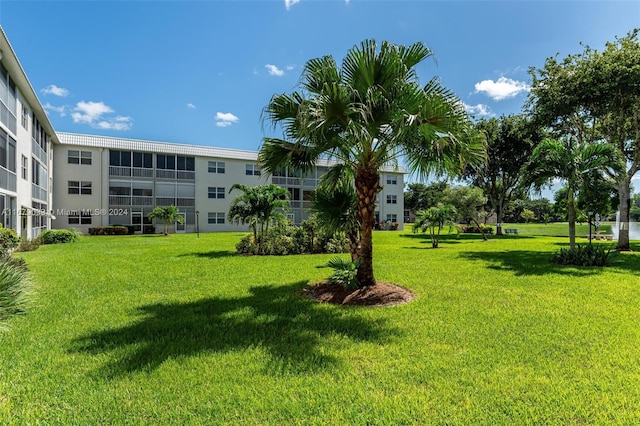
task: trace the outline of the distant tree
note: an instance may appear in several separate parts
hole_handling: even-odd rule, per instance
[[[524,223],[528,223],[536,219],[536,217],[535,213],[531,210],[525,208],[521,214],[520,213],[521,218],[526,222]]]
[[[544,198],[540,198],[538,199],[531,199],[527,201],[526,205],[526,209],[530,210],[534,213],[534,217],[540,222],[548,223],[549,221],[553,221],[554,216],[553,211],[553,206],[548,199]]]
[[[640,193],[635,193],[632,198],[631,209],[631,216],[632,220],[636,221],[640,221]]]
[[[173,205],[165,207],[158,207],[154,208],[152,212],[149,213],[147,217],[151,220],[156,219],[160,220],[163,224],[164,227],[163,232],[164,236],[168,236],[168,226],[174,223],[184,224],[184,216],[179,213],[179,208]]]
[[[410,183],[407,185],[407,189],[404,193],[404,209],[409,210],[415,213],[420,210],[425,210],[430,207],[434,207],[442,202],[443,194],[444,190],[450,185],[445,181],[437,181],[428,185],[421,183]]]
[[[242,224],[248,224],[253,232],[254,238],[254,242],[258,247],[258,252],[262,254],[262,243],[267,232],[270,224],[286,223],[286,217],[285,213],[289,208],[289,191],[285,188],[272,184],[251,187],[243,184],[235,183],[230,189],[230,193],[234,190],[239,190],[243,193],[233,200],[228,213],[228,217],[231,223]]]
[[[618,250],[629,250],[629,226],[622,226],[630,220],[630,207],[631,181],[640,168],[640,80],[640,42],[638,36],[640,29],[636,29],[608,44],[602,53],[586,46],[582,53],[570,55],[562,60],[552,57],[546,60],[543,68],[530,70],[533,82],[530,93],[529,108],[540,125],[552,126],[559,136],[575,138],[579,144],[605,141],[616,149],[618,156],[624,160],[626,167],[609,173],[618,193],[618,206],[621,224],[617,246]]]
[[[380,168],[403,158],[409,170],[423,177],[431,174],[459,173],[467,162],[482,162],[486,153],[484,140],[474,131],[460,100],[434,78],[423,87],[417,81],[416,66],[432,55],[431,50],[419,42],[407,47],[384,42],[379,45],[373,40],[367,40],[347,51],[339,67],[331,55],[312,59],[305,64],[299,85],[300,90],[289,94],[275,94],[263,112],[264,118],[283,130],[283,138],[265,138],[259,154],[259,160],[264,170],[270,172],[289,166],[304,171],[314,168],[319,158],[335,158],[340,166],[349,168],[353,172],[358,205],[358,219],[360,226],[359,265],[357,269],[357,280],[360,286],[372,286],[376,284],[373,267],[373,223],[375,219],[376,198],[380,189]]]
[[[480,188],[464,186],[457,186],[446,189],[444,198],[445,202],[454,206],[460,220],[469,223],[473,223],[480,231],[485,242],[487,238],[480,223],[481,217],[485,217],[485,208],[487,199]]]
[[[465,167],[465,179],[473,185],[482,189],[496,215],[497,223],[496,233],[501,236],[504,210],[512,199],[519,195],[522,179],[521,169],[528,161],[534,148],[544,137],[543,131],[525,116],[515,115],[481,120],[476,123],[476,128],[487,136],[487,163],[477,167]]]
[[[579,191],[576,201],[576,205],[578,210],[588,215],[588,212],[597,213],[603,218],[614,216],[618,206],[619,197],[617,192],[614,187],[607,181],[599,177],[598,173],[589,173],[585,176],[585,180]]]
[[[414,234],[420,230],[424,233],[428,230],[431,238],[432,248],[438,248],[441,231],[444,226],[453,226],[455,225],[454,221],[457,214],[455,207],[449,204],[445,205],[440,204],[440,205],[418,212],[416,216],[416,220],[413,227]]]
[[[575,201],[577,193],[584,184],[586,175],[590,173],[603,173],[607,170],[614,169],[620,169],[622,165],[618,158],[614,147],[605,143],[599,143],[585,144],[571,138],[564,138],[560,140],[545,139],[535,148],[530,161],[526,167],[527,182],[539,190],[543,186],[557,178],[564,180],[567,191],[567,204],[569,228],[570,250],[575,250],[575,232],[576,212]]]
[[[568,221],[568,197],[569,199],[568,190],[566,187],[560,187],[554,194],[554,204],[553,208],[555,216],[561,221]]]

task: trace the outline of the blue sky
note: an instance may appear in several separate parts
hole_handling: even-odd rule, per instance
[[[261,122],[261,112],[273,94],[294,91],[306,60],[331,53],[339,63],[347,50],[367,37],[406,45],[421,40],[434,51],[436,60],[422,63],[417,70],[423,84],[435,75],[458,95],[476,117],[519,113],[528,93],[528,67],[541,67],[545,59],[558,53],[561,57],[582,51],[580,41],[598,49],[640,24],[640,2],[516,1],[332,1],[293,0],[253,1],[12,1],[0,0],[0,21],[56,130],[191,144],[257,150],[264,135],[274,133]]]

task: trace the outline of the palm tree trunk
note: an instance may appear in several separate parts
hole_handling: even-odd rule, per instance
[[[374,277],[373,264],[373,249],[372,238],[373,224],[375,217],[375,207],[376,199],[379,187],[379,176],[377,168],[373,167],[369,169],[361,169],[356,171],[355,182],[357,198],[358,216],[361,229],[361,242],[359,252],[359,256],[360,264],[357,271],[357,279],[360,286],[373,286],[376,282]]]
[[[569,233],[570,249],[572,252],[575,248],[576,229],[575,228],[576,216],[574,194],[569,190],[568,201],[568,211]]]
[[[472,223],[473,222],[480,232],[482,236],[483,240],[483,241],[487,241],[487,238],[484,232],[484,230],[477,220],[475,218],[471,218]]]
[[[359,252],[358,254],[360,240],[357,228],[353,228],[348,231],[347,236],[349,241],[350,249],[350,253],[352,262],[356,262],[358,260]]]

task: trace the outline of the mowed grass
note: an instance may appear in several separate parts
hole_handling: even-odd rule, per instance
[[[39,251],[19,254],[28,260],[36,290],[29,314],[10,321],[11,331],[0,334],[0,424],[81,424],[202,424],[299,425],[330,424],[639,424],[640,414],[640,255],[636,252],[615,254],[613,266],[604,269],[567,267],[549,264],[550,253],[568,244],[565,237],[508,236],[483,242],[476,236],[444,236],[439,249],[431,249],[427,235],[382,231],[374,233],[375,278],[412,288],[418,298],[407,305],[383,308],[343,307],[317,303],[298,294],[305,285],[324,279],[331,271],[324,266],[333,255],[307,255],[284,257],[243,257],[232,253],[241,233],[159,236],[85,237],[73,244],[40,247]]]

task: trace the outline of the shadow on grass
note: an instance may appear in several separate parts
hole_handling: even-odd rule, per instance
[[[303,297],[300,292],[307,282],[299,282],[284,286],[251,287],[249,296],[233,298],[209,298],[187,303],[161,303],[137,307],[139,318],[131,324],[119,328],[97,331],[75,340],[69,350],[74,353],[85,353],[94,355],[109,354],[110,360],[97,372],[102,376],[112,378],[138,371],[151,371],[167,360],[204,354],[261,349],[268,355],[264,370],[271,374],[294,373],[305,374],[340,365],[340,359],[331,354],[331,337],[337,337],[335,347],[345,344],[337,341],[345,337],[353,341],[367,341],[380,342],[398,333],[379,321],[362,318],[358,308],[329,309],[324,305]]]
[[[488,264],[487,268],[502,271],[512,271],[516,276],[539,275],[558,274],[579,277],[593,276],[603,272],[602,268],[594,267],[579,267],[555,264],[550,262],[552,256],[551,252],[528,251],[507,251],[503,252],[470,252],[460,253],[460,257],[470,260],[481,260]]]
[[[238,254],[232,251],[227,251],[221,250],[219,251],[199,252],[187,253],[179,255],[178,257],[196,257],[213,259],[238,256]]]

